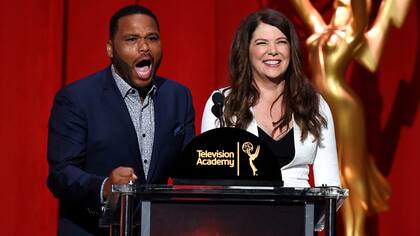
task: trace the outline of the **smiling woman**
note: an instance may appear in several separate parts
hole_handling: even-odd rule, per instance
[[[280,83],[284,79],[284,75],[289,64],[290,58],[290,46],[287,37],[277,27],[264,23],[260,23],[254,31],[250,44],[250,61],[252,68],[253,78],[256,83],[263,83],[259,87],[263,86],[265,79],[269,79],[275,83]]]
[[[301,66],[301,57],[298,38],[293,25],[283,14],[271,9],[262,9],[246,17],[239,26],[232,44],[230,55],[230,69],[231,87],[217,91],[225,95],[224,108],[221,122],[212,114],[211,109],[214,105],[211,96],[207,101],[202,120],[202,132],[219,127],[220,123],[226,123],[227,126],[244,129],[260,137],[271,149],[281,167],[278,171],[282,174],[284,185],[288,187],[309,187],[309,166],[313,164],[315,185],[340,186],[334,130],[334,125],[329,107],[322,97],[317,93],[303,73]]]

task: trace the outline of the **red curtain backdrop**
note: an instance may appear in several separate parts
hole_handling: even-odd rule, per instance
[[[295,21],[302,39],[307,36],[290,4],[286,1],[230,0],[199,1],[187,0],[176,1],[164,0],[159,1],[147,0],[142,1],[116,0],[27,0],[17,1],[5,0],[0,3],[0,93],[0,134],[2,170],[0,176],[3,183],[0,198],[4,210],[0,215],[0,226],[4,235],[55,235],[57,216],[57,203],[46,187],[45,181],[48,170],[46,158],[47,124],[53,96],[60,87],[105,67],[110,63],[105,52],[105,45],[108,35],[108,22],[112,13],[123,5],[140,2],[154,11],[160,20],[164,57],[159,74],[181,82],[192,90],[196,112],[196,127],[198,133],[201,123],[201,115],[207,98],[212,90],[228,84],[227,67],[228,52],[234,31],[243,17],[261,7],[270,6],[283,11]],[[347,80],[363,100],[366,112],[369,148],[378,165],[391,184],[393,190],[390,201],[390,210],[371,219],[370,235],[412,235],[416,233],[419,219],[420,206],[417,202],[419,193],[416,173],[420,163],[417,136],[420,132],[420,116],[418,112],[420,93],[419,4],[413,1],[402,29],[391,29],[378,72],[371,74],[355,63],[349,68]],[[323,15],[328,18],[331,13],[327,8],[332,5],[332,0],[315,0],[314,4],[324,8]],[[374,0],[375,7],[380,0]]]

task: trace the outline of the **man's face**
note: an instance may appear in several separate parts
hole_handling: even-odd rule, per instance
[[[118,20],[118,27],[113,38],[107,42],[107,52],[113,63],[119,75],[134,88],[144,88],[150,85],[155,74],[160,64],[162,56],[162,51],[160,39],[160,36],[157,25],[153,18],[147,15],[139,14],[133,14],[122,17]]]

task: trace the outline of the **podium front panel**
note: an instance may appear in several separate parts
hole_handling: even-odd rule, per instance
[[[218,235],[222,236],[227,235],[231,236],[262,235],[290,235],[302,236],[313,235],[314,229],[313,223],[314,215],[314,208],[313,204],[305,204],[301,202],[293,204],[254,203],[254,202],[247,204],[243,202],[237,203],[231,202],[229,203],[225,202],[182,201],[178,202],[143,202],[141,212],[142,217],[141,224],[142,236],[158,236],[171,235],[175,236],[198,235]]]
[[[157,185],[139,185],[135,186],[114,186],[100,223],[104,227],[120,223],[120,229],[125,228],[139,230],[141,236],[178,235],[290,235],[313,235],[314,231],[322,230],[326,221],[327,235],[335,235],[334,224],[335,212],[341,205],[343,201],[348,195],[348,190],[334,187],[304,188],[286,188],[271,186],[199,186]],[[122,221],[118,213],[127,207],[117,200],[124,195],[134,197],[136,206],[132,215],[132,226],[125,226],[126,221]],[[135,233],[126,235],[139,235]]]

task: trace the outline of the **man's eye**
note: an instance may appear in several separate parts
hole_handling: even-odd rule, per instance
[[[134,38],[127,38],[126,41],[131,42],[137,41],[136,40],[136,38],[132,37]]]
[[[159,39],[159,37],[157,36],[150,36],[146,38],[150,41],[158,41]]]

